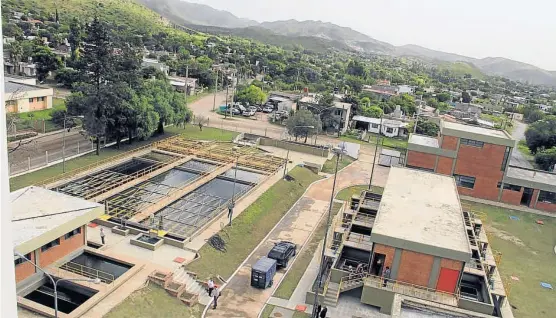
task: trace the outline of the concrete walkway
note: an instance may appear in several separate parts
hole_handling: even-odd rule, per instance
[[[329,199],[332,191],[333,178],[328,178],[311,185],[300,199],[290,210],[263,242],[241,266],[238,270],[230,279],[219,300],[219,306],[216,310],[210,309],[205,317],[257,317],[260,312],[284,276],[286,271],[282,268],[275,276],[273,286],[264,290],[257,289],[250,287],[250,277],[251,267],[257,260],[266,255],[275,242],[282,240],[291,241],[298,245],[298,251],[305,245],[321,219],[327,211]],[[359,160],[339,172],[336,188],[338,190],[351,185],[363,184],[369,181],[373,158],[370,154],[362,152]],[[388,172],[387,168],[376,166],[375,171],[375,179],[378,185],[383,186]]]
[[[460,196],[460,199],[463,200],[479,203],[487,205],[496,206],[501,208],[519,211],[540,215],[550,217],[556,217],[556,213],[552,213],[533,209],[525,206],[515,205],[483,199],[466,196]]]

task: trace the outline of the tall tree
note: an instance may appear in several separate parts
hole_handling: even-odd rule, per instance
[[[295,136],[296,140],[300,136],[305,137],[305,142],[307,142],[307,138],[315,133],[317,125],[320,125],[319,121],[315,115],[311,111],[307,110],[299,110],[290,118],[286,121],[286,125],[289,134]]]
[[[535,154],[535,161],[538,166],[542,169],[546,171],[554,171],[554,169],[556,162],[556,147],[551,148],[540,151]]]
[[[526,143],[531,152],[534,154],[545,149],[548,149],[556,146],[556,116],[552,115],[546,117],[542,120],[540,120],[530,125],[529,126],[525,134],[526,139]]]
[[[68,41],[71,47],[71,60],[76,62],[79,58],[79,50],[81,49],[83,37],[83,27],[78,19],[75,16],[70,23],[69,29]]]
[[[7,48],[9,51],[10,56],[10,60],[14,65],[14,73],[16,70],[19,62],[22,60],[24,52],[23,53],[23,48],[20,42],[19,41],[15,41],[15,42],[10,43]]]
[[[37,76],[39,82],[43,82],[48,76],[50,72],[59,69],[62,65],[62,63],[58,57],[53,53],[49,47],[45,46],[36,46],[33,55],[33,60],[36,66]]]
[[[462,94],[462,102],[465,103],[470,103],[472,101],[472,97],[471,96],[467,91],[463,91]]]

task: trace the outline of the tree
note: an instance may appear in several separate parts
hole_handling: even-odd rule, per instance
[[[535,161],[538,166],[542,169],[546,171],[553,171],[556,163],[556,147],[553,147],[540,151],[535,154]]]
[[[72,88],[73,84],[79,82],[80,77],[79,76],[79,72],[71,68],[62,68],[56,72],[55,79],[58,83],[63,84],[64,87],[68,88]]]
[[[371,102],[370,98],[368,97],[364,97],[362,98],[361,98],[359,103],[360,103],[361,106],[370,106]]]
[[[261,104],[265,102],[267,97],[265,93],[263,92],[261,88],[254,85],[250,85],[241,89],[237,91],[237,93],[235,97],[235,101],[242,103],[248,103],[251,105]]]
[[[531,152],[534,154],[545,149],[548,149],[556,146],[556,116],[552,115],[548,115],[542,120],[536,122],[530,125],[529,126],[525,134],[526,139],[526,143]]]
[[[379,107],[375,105],[371,106],[363,106],[362,108],[362,112],[363,116],[374,118],[378,118],[382,117],[384,113],[382,109]]]
[[[33,60],[36,65],[37,77],[39,82],[43,82],[47,78],[49,73],[56,70],[62,66],[60,59],[53,53],[49,47],[43,46],[37,46],[34,51],[33,56]]]
[[[159,118],[157,126],[157,133],[164,133],[164,125],[173,124],[179,125],[190,121],[192,116],[191,112],[185,105],[185,98],[183,94],[176,92],[170,84],[165,80],[146,80],[140,90],[141,94],[146,100],[147,103],[153,106],[154,111],[158,114]]]
[[[451,101],[451,95],[449,93],[445,92],[444,92],[436,95],[437,100],[440,102],[444,102]]]
[[[79,51],[81,47],[83,39],[83,28],[79,20],[75,16],[71,22],[69,27],[70,31],[68,37],[68,41],[71,47],[71,61],[75,61],[79,59]]]
[[[467,91],[463,91],[462,94],[462,99],[463,103],[470,103],[472,101],[472,97],[471,96]]]
[[[9,44],[8,44],[7,48],[9,51],[10,60],[14,65],[14,72],[16,71],[16,67],[21,60],[22,60],[24,52],[21,43],[18,41],[16,41]]]
[[[291,117],[286,121],[286,125],[289,134],[295,136],[297,142],[298,136],[304,136],[305,138],[304,142],[307,142],[307,138],[315,133],[317,125],[320,125],[319,121],[315,115],[311,111],[307,110],[299,110]],[[312,126],[314,128],[306,127],[308,126]]]
[[[317,95],[317,101],[318,105],[329,107],[333,105],[334,103],[334,97],[333,95],[329,93],[327,93],[323,94]]]
[[[435,123],[428,120],[425,120],[421,119],[419,120],[418,120],[416,132],[418,134],[430,136],[434,137],[438,136],[439,130],[440,130],[439,126]],[[409,131],[413,132],[414,128],[415,122],[412,122],[408,127]]]

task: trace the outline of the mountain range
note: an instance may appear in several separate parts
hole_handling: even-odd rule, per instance
[[[463,62],[471,64],[485,74],[501,76],[514,80],[540,85],[556,86],[556,71],[548,71],[529,64],[500,57],[490,57],[479,59],[456,54],[432,50],[416,45],[395,46],[375,39],[367,35],[349,28],[336,25],[328,22],[287,20],[260,23],[253,20],[240,18],[227,11],[218,10],[206,5],[177,0],[136,0],[176,24],[181,24],[200,31],[221,34],[226,34],[249,38],[273,45],[288,46],[300,45],[308,49],[323,51],[331,49],[400,56],[411,56],[425,59],[431,62]]]

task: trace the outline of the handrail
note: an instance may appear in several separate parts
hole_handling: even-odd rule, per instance
[[[115,279],[113,274],[107,273],[94,268],[88,267],[84,265],[76,263],[70,261],[62,265],[60,268],[80,275],[80,276],[98,278],[105,283],[109,284],[113,283]]]

